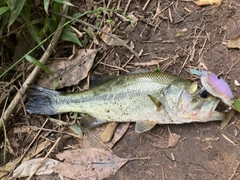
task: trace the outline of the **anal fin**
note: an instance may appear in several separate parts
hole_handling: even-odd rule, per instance
[[[136,133],[140,133],[145,132],[153,128],[156,124],[156,122],[145,120],[147,121],[137,121],[135,127],[135,131]]]

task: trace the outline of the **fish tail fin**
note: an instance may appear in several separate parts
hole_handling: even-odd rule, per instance
[[[29,100],[28,101],[26,104],[26,111],[31,114],[35,114],[50,115],[58,114],[56,107],[57,97],[60,93],[56,91],[44,88],[39,86],[29,85],[29,87],[26,93]]]

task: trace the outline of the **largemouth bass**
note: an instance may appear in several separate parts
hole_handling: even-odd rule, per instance
[[[144,132],[149,130],[157,124],[178,124],[194,122],[205,122],[209,121],[222,120],[225,118],[225,114],[215,110],[220,100],[220,99],[205,92],[196,95],[192,95],[189,93],[192,82],[173,75],[157,72],[149,72],[145,73],[133,74],[117,77],[86,91],[71,94],[63,93],[37,86],[30,86],[27,95],[30,98],[26,105],[26,109],[28,113],[33,114],[52,115],[62,113],[73,112],[85,113],[94,118],[80,121],[87,127],[93,127],[99,124],[109,122],[136,122],[135,131],[139,133]]]

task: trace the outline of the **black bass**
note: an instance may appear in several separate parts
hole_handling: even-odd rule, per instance
[[[139,133],[144,132],[149,130],[157,124],[178,124],[194,122],[205,122],[225,119],[225,114],[215,110],[219,102],[219,98],[213,96],[205,92],[201,94],[192,95],[190,92],[192,82],[173,75],[157,72],[148,72],[146,73],[132,74],[124,76],[120,76],[110,80],[100,85],[94,87],[82,92],[69,94],[63,93],[37,86],[30,86],[27,95],[30,98],[26,105],[26,109],[28,113],[33,114],[52,115],[61,113],[74,112],[85,113],[93,117],[87,120],[83,120],[84,127],[93,127],[99,124],[109,122],[136,122],[135,131]]]

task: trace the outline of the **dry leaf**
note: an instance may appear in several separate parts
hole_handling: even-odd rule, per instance
[[[42,161],[45,158],[36,158],[24,162],[17,167],[13,172],[13,173],[12,177],[17,178],[30,176]],[[47,158],[42,166],[39,168],[35,174],[36,175],[47,175],[52,173],[53,172],[52,168],[56,166],[59,162],[59,161],[48,158]]]
[[[40,144],[37,144],[39,145],[35,148],[32,148],[26,155],[24,159],[23,158],[22,162],[26,161],[40,153],[41,151],[46,149],[51,143],[50,141],[44,141]],[[19,157],[13,160],[14,161],[9,162],[5,165],[1,167],[0,168],[0,179],[4,177],[7,173],[11,171],[18,165],[19,161],[19,159],[22,157]]]
[[[102,142],[101,141],[100,137],[102,133],[103,133],[106,128],[106,124],[99,126],[93,129],[85,129],[83,139],[83,147],[86,148],[103,148],[104,146]],[[115,143],[119,141],[121,138],[126,132],[127,131],[130,124],[131,123],[120,123],[117,128],[111,141],[107,143],[104,144],[110,148],[112,148],[115,144]]]
[[[106,128],[103,133],[102,133],[100,137],[102,141],[103,142],[105,143],[110,141],[112,138],[116,130],[119,123],[117,122],[112,122],[108,123]]]
[[[222,0],[198,0],[193,2],[195,3],[195,4],[199,6],[208,5],[215,5],[219,6],[222,2]]]
[[[96,49],[91,49],[85,50],[87,49],[82,49],[78,51],[69,59],[67,60],[57,60],[52,64],[48,66],[49,70],[53,73],[53,77],[49,75],[43,78],[39,81],[39,85],[44,87],[51,88],[54,81],[54,77],[55,77],[56,83],[56,87],[57,89],[78,84],[79,82],[88,76],[89,71],[91,68],[93,64],[97,51]]]
[[[177,134],[173,133],[170,133],[168,143],[168,147],[172,147],[176,146],[181,136]]]
[[[65,161],[58,163],[58,165],[57,166],[53,168],[55,172],[60,174],[68,178],[77,179],[99,179],[99,180],[107,178],[111,175],[113,175],[129,160],[121,158],[120,158],[111,152],[107,150],[98,148],[87,148],[89,149],[68,150],[58,154],[57,155],[58,158]]]
[[[223,44],[224,44],[229,48],[236,48],[240,49],[240,35],[239,35],[235,37],[226,42],[223,42]]]
[[[105,43],[111,46],[122,46],[122,43],[120,41],[113,39],[109,36],[104,33],[102,33],[100,37]],[[104,30],[108,32],[111,32],[111,28],[106,25],[103,27],[103,31]],[[128,44],[129,40],[124,40],[126,44],[127,42]],[[114,36],[116,36],[115,34]]]
[[[112,148],[116,143],[117,142],[119,141],[126,132],[128,130],[130,123],[120,123],[117,128],[111,141],[105,144],[110,148]]]
[[[237,111],[233,109],[231,109],[231,111],[226,114],[226,118],[221,122],[221,130],[226,127],[228,126],[226,125],[228,125],[230,121],[236,113]]]

